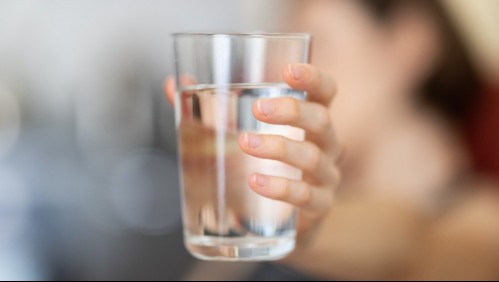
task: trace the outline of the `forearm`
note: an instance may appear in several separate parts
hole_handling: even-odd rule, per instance
[[[499,232],[498,209],[495,204],[486,203],[480,198],[474,198],[456,206],[453,211],[443,217],[430,219],[422,217],[402,206],[387,202],[366,200],[362,201],[340,202],[318,231],[313,240],[301,248],[285,262],[305,272],[329,278],[354,279],[470,279],[497,279],[499,267]]]
[[[499,279],[499,202],[497,196],[492,193],[480,191],[468,196],[466,200],[457,205],[452,211],[435,222],[428,231],[426,236],[422,239],[417,254],[411,262],[410,268],[403,278],[414,280],[495,280]]]
[[[417,244],[423,226],[427,224],[426,219],[421,217],[412,211],[394,202],[375,199],[355,199],[351,200],[340,199],[336,204],[329,216],[325,219],[312,240],[299,247],[295,253],[285,263],[304,271],[322,277],[358,280],[371,279],[389,279],[405,273],[409,260],[408,254],[412,253]]]

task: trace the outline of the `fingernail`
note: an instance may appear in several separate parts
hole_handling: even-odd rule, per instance
[[[251,148],[255,148],[260,146],[261,144],[261,139],[258,135],[250,134],[246,133],[244,137],[244,141],[247,146]]]
[[[302,78],[303,74],[303,73],[302,69],[300,65],[295,65],[289,64],[288,67],[289,72],[294,79],[296,80],[300,80]]]
[[[257,101],[257,110],[264,115],[270,115],[274,113],[275,111],[275,102],[269,99],[262,99]]]
[[[268,177],[258,174],[253,175],[254,181],[258,186],[263,187],[267,186],[269,181],[268,182]]]

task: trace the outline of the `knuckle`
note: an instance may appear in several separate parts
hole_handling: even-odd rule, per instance
[[[287,98],[284,98],[286,111],[285,112],[286,116],[283,118],[288,122],[293,123],[299,120],[300,116],[300,104],[299,100],[289,97],[285,97]]]
[[[322,134],[328,130],[332,127],[332,122],[331,117],[327,108],[320,106],[318,110],[317,111],[318,116],[317,120],[315,124],[315,129],[316,133],[321,134]]]
[[[282,160],[286,158],[288,154],[288,145],[284,137],[280,136],[276,136],[274,137],[273,138],[273,145],[274,143],[273,149],[272,147],[274,153],[273,157],[279,160]]]
[[[308,161],[306,167],[310,171],[318,169],[321,163],[322,157],[322,152],[318,147],[313,144],[309,142],[307,142],[308,146],[309,146],[308,153]]]
[[[300,206],[301,207],[308,206],[311,202],[311,200],[313,196],[313,189],[307,184],[303,184],[300,190],[301,191],[297,193],[298,195],[296,201],[296,205]]]
[[[289,197],[291,188],[291,184],[289,180],[285,179],[280,179],[277,184],[276,191],[278,191],[275,196],[276,199],[279,200],[287,200]]]

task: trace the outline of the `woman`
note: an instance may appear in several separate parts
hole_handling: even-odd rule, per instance
[[[499,202],[488,196],[494,193],[477,188],[495,186],[473,177],[466,152],[460,141],[458,127],[469,113],[478,85],[462,43],[455,34],[438,1],[395,0],[318,1],[297,1],[293,18],[297,28],[311,32],[316,40],[312,65],[291,65],[283,71],[284,80],[293,88],[309,92],[309,101],[302,102],[289,98],[261,99],[253,105],[254,116],[263,122],[296,126],[307,131],[307,142],[298,142],[267,135],[242,134],[239,145],[243,151],[255,157],[279,160],[304,170],[304,181],[295,181],[255,173],[248,181],[251,188],[261,195],[293,204],[300,209],[299,230],[300,248],[284,262],[303,271],[322,277],[350,279],[393,279],[456,278],[463,279],[498,278],[499,246]],[[173,84],[167,84],[167,96],[173,102]],[[338,192],[340,172],[343,185]]]

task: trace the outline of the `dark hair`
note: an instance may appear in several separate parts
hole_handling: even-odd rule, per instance
[[[391,15],[400,7],[406,5],[410,5],[427,9],[434,17],[440,29],[442,35],[443,51],[437,66],[420,88],[421,94],[420,101],[425,105],[431,106],[446,117],[453,122],[461,123],[465,121],[476,103],[480,92],[480,82],[477,75],[465,46],[464,42],[457,32],[440,1],[434,0],[359,0],[375,17],[378,20],[382,22],[389,20]]]

